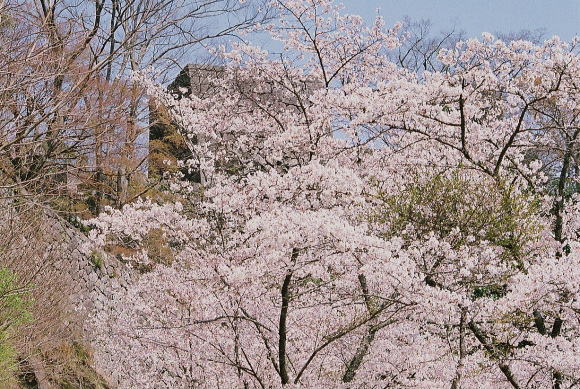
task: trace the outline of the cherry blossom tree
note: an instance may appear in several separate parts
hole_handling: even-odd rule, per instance
[[[502,42],[487,34],[438,53],[444,70],[416,74],[389,61],[389,52],[399,44],[400,25],[388,30],[380,18],[368,28],[359,17],[343,14],[331,0],[273,0],[281,19],[262,28],[284,44],[279,56],[242,43],[221,54],[229,62],[222,78],[210,80],[216,92],[208,98],[175,98],[142,76],[137,77],[151,95],[170,109],[194,157],[182,163],[203,173],[203,186],[174,177],[169,188],[173,201],[160,203],[142,199],[119,210],[109,209],[91,222],[93,246],[124,245],[135,254],[127,260],[147,269],[133,286],[94,317],[94,342],[100,363],[123,387],[366,388],[570,388],[578,385],[580,366],[580,250],[578,238],[578,168],[580,41],[565,43],[554,37],[539,46],[525,41]],[[152,230],[160,232],[169,257],[156,262],[146,248]]]

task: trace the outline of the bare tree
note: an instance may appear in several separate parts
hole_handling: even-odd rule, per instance
[[[414,20],[408,17],[404,17],[402,29],[404,40],[392,56],[392,60],[401,66],[414,72],[433,71],[437,71],[442,69],[443,65],[438,61],[437,57],[441,49],[453,48],[456,43],[465,38],[465,33],[454,26],[438,33],[433,33],[433,26],[431,21],[426,19]]]
[[[146,152],[139,151],[139,146],[143,146],[144,135],[143,130],[147,123],[148,108],[141,90],[130,78],[131,73],[151,67],[156,67],[159,81],[163,82],[174,76],[180,69],[180,62],[199,62],[206,48],[226,38],[235,38],[246,29],[271,17],[270,13],[264,11],[266,7],[265,2],[251,2],[243,3],[231,0],[206,0],[190,1],[184,0],[162,1],[112,0],[105,8],[106,18],[109,22],[100,32],[93,48],[94,62],[98,62],[103,56],[108,58],[103,76],[106,82],[110,83],[120,79],[125,80],[127,92],[127,109],[123,135],[121,139],[122,147],[116,151],[117,159],[116,169],[108,172],[117,178],[116,204],[120,205],[129,199],[127,188],[133,175],[142,167],[146,157]],[[97,171],[103,171],[102,167],[97,164]],[[95,153],[102,152],[100,148]]]
[[[141,90],[131,81],[131,73],[152,66],[158,67],[161,80],[178,70],[180,61],[190,61],[221,38],[230,38],[271,15],[260,11],[257,2],[242,3],[232,0],[167,1],[99,0],[90,3],[72,0],[7,0],[1,4],[0,40],[4,49],[0,59],[0,187],[13,189],[10,194],[38,199],[52,198],[74,192],[81,185],[86,193],[92,193],[93,212],[98,212],[103,202],[120,205],[128,199],[127,188],[133,173],[142,171],[146,150],[146,137],[144,133],[146,106]]]

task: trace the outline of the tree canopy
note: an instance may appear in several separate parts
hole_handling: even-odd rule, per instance
[[[380,18],[368,27],[359,16],[346,15],[330,0],[272,0],[279,18],[255,28],[282,42],[282,53],[270,53],[246,42],[219,51],[227,70],[210,81],[216,92],[205,97],[176,98],[142,72],[134,80],[171,112],[193,157],[180,163],[202,174],[201,185],[179,176],[167,177],[166,197],[133,202],[120,209],[109,208],[90,222],[92,246],[120,245],[132,249],[131,260],[148,266],[136,284],[92,319],[98,362],[124,388],[194,387],[257,388],[292,387],[323,388],[573,388],[580,382],[580,270],[578,173],[580,125],[580,74],[579,39],[566,43],[555,37],[538,44],[523,40],[502,41],[487,33],[437,51],[438,65],[421,69],[391,60],[403,39],[401,25],[387,27]]]

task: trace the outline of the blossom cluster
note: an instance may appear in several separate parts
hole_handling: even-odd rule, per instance
[[[525,41],[503,42],[488,34],[439,53],[444,71],[416,75],[390,62],[386,53],[398,44],[398,26],[387,30],[381,20],[367,28],[359,17],[343,15],[331,0],[274,0],[282,18],[264,29],[283,42],[286,54],[276,56],[243,44],[224,54],[228,72],[213,81],[216,93],[208,98],[175,99],[158,86],[146,84],[150,94],[168,106],[187,139],[203,139],[189,144],[192,157],[187,164],[203,172],[203,186],[177,179],[171,187],[180,204],[141,201],[119,210],[108,210],[92,222],[92,244],[102,246],[113,240],[138,245],[152,229],[162,230],[175,260],[153,266],[114,304],[94,316],[97,360],[125,388],[239,388],[307,387],[312,388],[516,388],[573,387],[580,379],[580,291],[579,198],[569,193],[577,187],[572,166],[578,166],[580,78],[580,61],[576,44],[554,38],[539,46]]]

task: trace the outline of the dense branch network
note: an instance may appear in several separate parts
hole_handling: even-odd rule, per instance
[[[328,0],[273,1],[281,19],[262,27],[285,45],[281,57],[241,42],[223,53],[227,71],[210,81],[215,91],[211,96],[176,99],[143,75],[136,77],[149,93],[171,111],[185,138],[203,140],[187,143],[194,158],[184,165],[203,173],[203,185],[175,177],[168,185],[175,203],[137,202],[118,210],[110,209],[91,222],[94,245],[129,244],[137,253],[134,259],[151,265],[121,300],[95,317],[99,361],[125,387],[203,387],[422,388],[571,388],[578,384],[580,266],[578,184],[579,90],[580,63],[577,40],[567,43],[555,38],[538,45],[521,39],[505,42],[488,34],[437,51],[439,65],[409,70],[403,51],[398,65],[389,59],[400,43],[400,25],[388,30],[380,19],[368,28],[359,17],[340,14],[338,7]],[[159,231],[172,259],[155,263],[146,243],[151,231]]]

